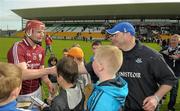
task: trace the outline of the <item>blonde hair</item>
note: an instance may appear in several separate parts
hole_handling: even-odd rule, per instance
[[[0,62],[0,100],[3,100],[8,98],[13,90],[16,88],[21,86],[22,80],[22,70],[17,66],[15,64],[5,63]]]
[[[106,71],[107,69],[108,73],[114,74],[118,73],[117,72],[120,68],[122,64],[123,60],[123,56],[122,51],[115,46],[108,45],[105,45],[101,46],[97,49],[95,54],[95,58],[97,62],[104,65],[105,67],[106,65]]]
[[[179,41],[180,39],[180,35],[176,34],[175,34],[171,36],[170,40],[170,44],[168,45],[176,47],[178,45],[180,41]]]

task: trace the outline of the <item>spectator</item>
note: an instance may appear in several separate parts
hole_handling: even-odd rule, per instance
[[[107,34],[108,33],[113,45],[117,46],[117,47],[123,51],[123,62],[122,66],[117,73],[117,77],[120,76],[127,81],[128,85],[129,92],[125,103],[124,111],[154,111],[162,97],[168,92],[169,92],[172,87],[175,83],[176,79],[173,73],[159,53],[143,45],[137,40],[135,40],[135,30],[133,26],[129,23],[127,22],[121,22],[116,25],[111,29],[106,30]],[[94,73],[92,69],[92,64],[87,64],[85,69],[83,63],[79,63],[79,71],[80,73],[84,73],[88,71],[90,73]]]
[[[57,73],[58,71],[57,79],[59,86],[62,87],[61,91],[60,91],[58,96],[57,96],[53,99],[50,107],[47,107],[43,108],[43,111],[83,111],[84,104],[84,100],[85,98],[83,93],[80,87],[76,82],[78,74],[78,66],[77,64],[72,58],[68,57],[64,57],[59,61],[58,62],[56,66],[57,66]]]
[[[68,52],[68,50],[69,49],[65,48],[63,50],[63,56],[67,56]]]
[[[96,49],[102,45],[101,41],[97,40],[96,40],[92,43],[92,46],[93,56],[91,56],[90,61],[91,62],[95,61],[94,60],[94,56]],[[94,75],[91,75],[92,82],[95,83],[98,81],[98,78],[96,74],[92,74]]]
[[[22,70],[17,66],[13,64],[5,63],[0,62],[0,90],[1,88],[0,93],[0,111],[25,111],[24,109],[20,109],[16,107],[17,104],[16,99],[19,94],[21,88],[22,80]]]
[[[47,100],[47,103],[51,103],[49,102],[57,95],[58,91],[57,76],[56,78],[55,74],[49,74],[48,76],[53,85],[54,89],[54,90],[53,94],[49,93],[49,96]],[[48,60],[48,67],[56,66],[58,60],[57,59],[55,56],[56,55],[51,55],[49,59]]]
[[[84,53],[81,48],[77,47],[73,47],[71,48],[70,48],[67,55],[68,57],[72,57],[77,63],[80,62],[84,62]],[[78,80],[81,80],[79,82],[81,85],[83,89],[87,84],[91,84],[91,78],[89,74],[87,72],[86,74],[82,74],[77,77],[79,77]]]
[[[56,73],[56,68],[54,67],[48,68],[44,68],[44,59],[45,53],[44,55],[44,50],[40,45],[44,36],[45,26],[41,21],[35,20],[31,20],[26,23],[25,32],[25,37],[22,41],[18,42],[16,42],[8,52],[7,56],[8,60],[9,63],[13,63],[18,65],[22,70],[23,74],[22,75],[23,82],[22,84],[22,88],[20,94],[17,99],[18,102],[25,101],[31,101],[31,100],[30,96],[34,96],[39,98],[40,100],[41,98],[41,93],[40,80],[42,79],[48,87],[49,90],[52,94],[53,92],[53,87],[51,81],[49,80],[47,75]],[[33,106],[33,108],[38,109],[36,106]]]
[[[93,54],[95,54],[96,49],[103,44],[100,42],[102,41],[96,40],[92,43],[92,46]],[[91,56],[90,61],[91,63],[94,59],[94,56]]]
[[[94,87],[93,91],[88,100],[88,105],[87,103],[88,111],[117,111],[121,110],[123,105],[124,105],[126,96],[127,96],[128,92],[127,84],[120,76],[116,78],[116,73],[121,66],[122,64],[123,58],[122,51],[117,48],[118,47],[112,46],[100,46],[96,51],[95,55],[95,59],[93,62],[93,68],[96,74],[99,77],[99,81],[94,85]],[[113,58],[113,62],[112,60]]]
[[[81,44],[75,43],[71,46],[74,47],[80,47],[78,48],[82,47],[79,45]]]
[[[161,46],[162,50],[166,49],[168,45],[167,40],[165,38],[163,41],[162,39],[162,43]]]
[[[170,42],[169,46],[164,49],[163,49],[160,51],[164,58],[167,64],[168,64],[175,74],[175,75],[179,80],[180,76],[180,45],[178,45],[178,38],[180,38],[180,36],[176,34],[175,33],[172,37],[171,35]],[[170,97],[168,105],[168,111],[175,111],[175,108],[174,107],[176,103],[176,99],[178,92],[178,90],[179,84],[178,79],[176,83],[173,87],[170,92]]]
[[[77,84],[80,84],[82,89],[83,89],[83,90],[85,94],[85,105],[84,107],[86,111],[87,106],[86,108],[87,99],[90,95],[92,91],[91,78],[89,74],[87,73],[83,74],[78,75]],[[82,62],[84,62],[84,54],[82,49],[78,47],[71,47],[73,48],[69,49],[68,54],[67,56],[73,58],[77,63]]]
[[[51,36],[47,34],[45,39],[46,47],[45,51],[45,55],[47,55],[47,51],[49,50],[49,51],[52,55],[53,50],[52,52],[52,41],[53,43]]]

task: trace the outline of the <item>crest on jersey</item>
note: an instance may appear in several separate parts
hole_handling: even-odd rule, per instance
[[[139,64],[142,63],[142,58],[138,58],[135,60],[137,64],[138,62]]]

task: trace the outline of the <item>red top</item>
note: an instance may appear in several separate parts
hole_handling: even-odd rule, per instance
[[[23,41],[16,42],[8,52],[7,56],[9,64],[10,63],[12,63],[17,64],[22,62],[26,62],[27,64],[27,68],[30,69],[39,69],[40,67],[40,66],[44,65],[44,53],[45,53],[43,48],[41,46],[37,45],[38,46],[34,49],[32,48],[26,39],[21,40]],[[38,79],[34,79],[32,80],[24,80],[22,84],[22,88],[20,94],[22,95],[31,93],[37,90],[39,87],[40,80]]]
[[[48,36],[47,35],[45,39],[46,45],[51,45],[52,43],[52,38]]]

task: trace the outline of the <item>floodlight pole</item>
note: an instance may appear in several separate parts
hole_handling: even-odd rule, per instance
[[[21,30],[23,30],[23,18],[21,18]]]

